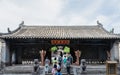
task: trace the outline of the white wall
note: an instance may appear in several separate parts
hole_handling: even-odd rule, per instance
[[[1,61],[1,55],[2,45],[2,41],[0,39],[0,63]]]
[[[119,61],[119,41],[115,41],[111,50],[111,60],[115,61],[113,60],[118,61]]]
[[[120,62],[120,41],[119,43],[119,64]]]

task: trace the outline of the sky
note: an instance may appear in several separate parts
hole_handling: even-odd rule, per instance
[[[9,26],[10,30],[14,30],[19,27],[19,25],[23,20],[25,25],[31,26],[48,25],[68,25],[66,26],[73,25],[87,26],[90,25],[97,25],[97,22],[95,21],[99,20],[100,24],[101,22],[103,26],[106,30],[110,31],[113,27],[115,31],[115,33],[120,33],[120,0],[0,0],[0,32],[5,33],[7,32],[7,29]]]

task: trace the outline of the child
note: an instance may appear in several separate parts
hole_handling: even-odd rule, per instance
[[[61,67],[59,62],[57,65],[57,73],[54,75],[62,75],[60,71],[61,71]]]
[[[60,72],[61,70],[61,64],[59,62],[57,65],[57,71]]]
[[[57,66],[56,61],[52,70],[52,75],[55,75],[57,72]]]

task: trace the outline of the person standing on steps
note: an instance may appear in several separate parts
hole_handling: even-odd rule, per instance
[[[55,62],[52,69],[52,75],[55,75],[57,72],[57,62]]]
[[[61,67],[62,64],[62,58],[59,54],[58,58],[58,62]]]
[[[67,73],[69,75],[70,75],[70,68],[71,62],[70,64],[70,59],[67,59],[66,65]]]
[[[63,74],[59,71],[61,71],[61,67],[59,62],[57,65],[57,71],[55,75],[61,75]]]
[[[67,60],[68,58],[70,60],[71,66],[73,63],[73,58],[69,52]]]
[[[61,67],[59,62],[57,65],[57,71],[60,72],[61,71]]]

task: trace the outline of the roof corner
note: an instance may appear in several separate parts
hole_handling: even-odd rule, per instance
[[[97,22],[97,27],[101,29],[105,32],[109,34],[115,34],[113,33],[112,33],[107,30],[103,27],[103,24],[98,21]]]
[[[97,20],[97,23],[98,27],[103,27],[103,24],[98,21],[100,20]]]
[[[25,26],[24,23],[24,21],[22,21],[19,25],[20,28]]]

